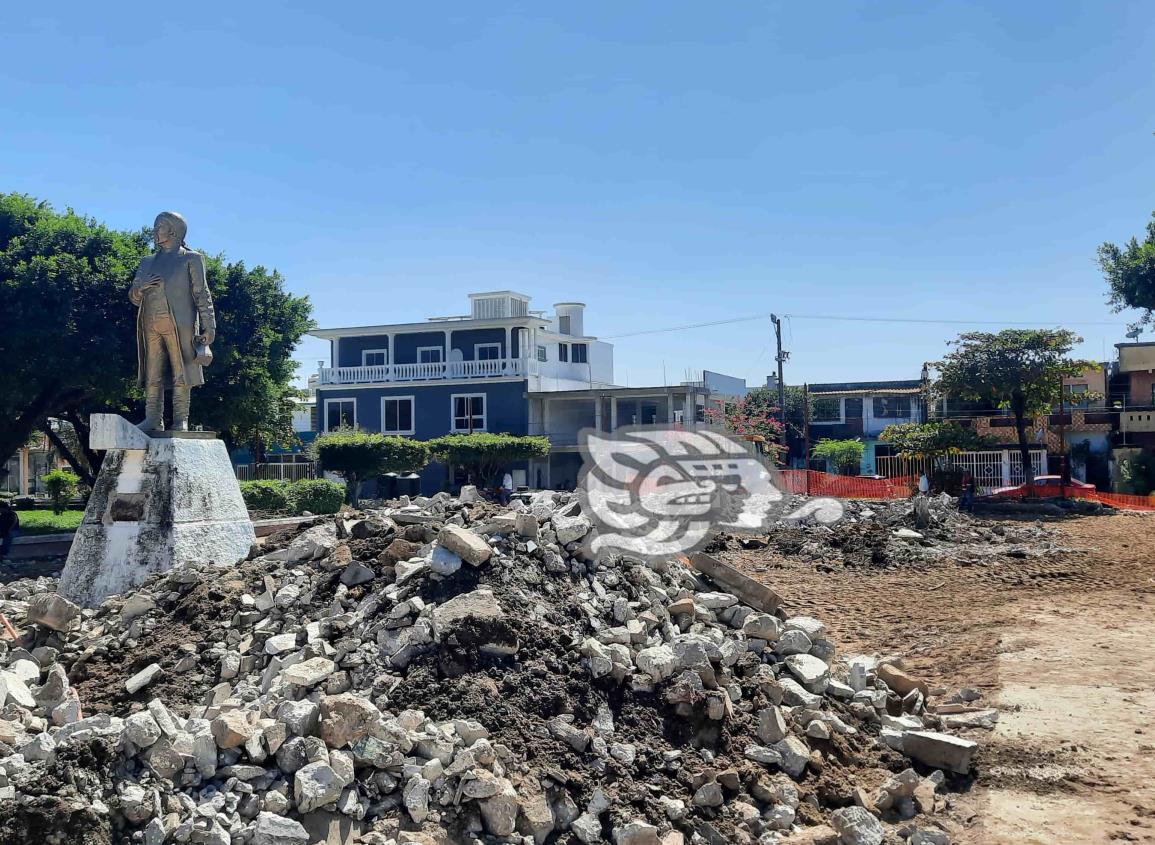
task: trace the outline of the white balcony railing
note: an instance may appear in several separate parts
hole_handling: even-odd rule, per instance
[[[525,375],[525,362],[519,359],[498,359],[474,361],[457,361],[442,363],[409,363],[351,367],[321,368],[319,372],[320,384],[356,384],[402,382],[445,379],[491,378],[514,377]]]

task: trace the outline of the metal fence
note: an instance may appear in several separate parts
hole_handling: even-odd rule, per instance
[[[235,465],[234,468],[237,479],[241,481],[262,480],[270,480],[293,481],[316,478],[318,470],[317,462],[295,462],[293,463],[264,463],[241,465]]]
[[[964,452],[949,456],[950,465],[974,476],[978,492],[985,493],[996,488],[1021,484],[1026,481],[1018,449],[1005,449]],[[890,478],[917,475],[929,470],[928,462],[919,459],[911,460],[896,456],[884,456],[876,458],[877,473]],[[1030,453],[1033,475],[1037,476],[1047,474],[1047,451],[1043,448],[1031,448]]]

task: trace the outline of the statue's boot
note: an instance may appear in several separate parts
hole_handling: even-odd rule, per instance
[[[143,431],[147,432],[164,430],[163,417],[164,395],[164,383],[146,385],[146,417],[137,427]]]
[[[174,387],[173,394],[173,416],[171,429],[175,431],[188,431],[188,424],[191,396],[191,389],[187,385],[181,384]]]

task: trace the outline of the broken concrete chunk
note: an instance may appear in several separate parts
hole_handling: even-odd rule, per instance
[[[902,735],[902,749],[904,754],[931,767],[945,769],[964,775],[969,771],[971,758],[978,745],[972,741],[942,733],[917,730],[907,730]]]
[[[159,663],[152,663],[128,679],[124,685],[129,694],[134,694],[149,684],[163,673],[163,670]]]
[[[438,535],[438,543],[459,556],[464,561],[473,566],[480,566],[489,560],[492,554],[492,549],[486,540],[482,537],[456,525],[448,524],[443,527]]]
[[[27,602],[26,613],[27,620],[57,631],[67,631],[75,620],[81,615],[81,608],[77,605],[57,593],[43,593],[31,597]]]

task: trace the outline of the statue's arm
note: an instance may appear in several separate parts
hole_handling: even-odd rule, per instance
[[[143,287],[147,283],[148,277],[145,271],[146,258],[141,261],[138,267],[129,291],[129,297],[131,302],[136,306],[140,306],[144,293]]]
[[[198,253],[194,253],[190,258],[189,265],[192,297],[199,316],[200,330],[200,335],[204,337],[206,343],[211,345],[215,339],[216,331],[215,311],[210,291],[207,284],[204,257]]]

